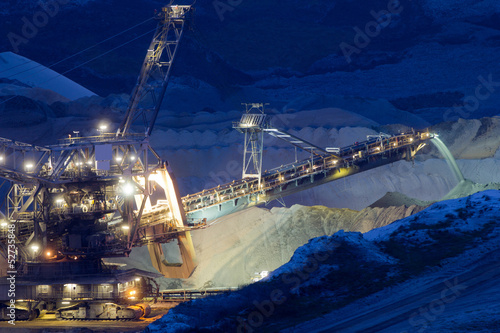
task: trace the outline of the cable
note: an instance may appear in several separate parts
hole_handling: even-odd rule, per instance
[[[130,43],[151,33],[152,32],[156,31],[156,28],[155,28],[124,43],[104,53],[89,60],[70,69],[62,73],[58,73],[58,75],[54,77],[40,83],[37,85],[43,84],[49,82],[70,72],[84,65],[110,53]],[[4,101],[0,102],[0,105],[5,103],[19,96],[16,95]],[[38,73],[41,72],[40,70]]]
[[[71,69],[64,72],[55,77],[48,80],[47,82],[72,71],[86,64],[99,58],[112,52],[113,51],[118,49],[126,45],[151,33],[157,30],[156,28],[155,28],[143,34],[116,47],[106,52],[87,61],[81,64],[76,66]]]
[[[137,27],[155,18],[150,18],[136,25],[121,32],[102,41],[81,51],[55,63],[51,65],[44,68],[44,71],[46,68],[50,68],[59,64],[74,57],[83,53],[89,50],[110,40],[116,37]],[[23,63],[2,71],[0,71],[0,74],[4,72],[9,71],[15,68],[25,65],[27,63]],[[42,67],[44,65],[39,64],[33,68],[14,74],[13,75],[13,76],[17,75],[24,73],[24,72],[32,70],[38,67]],[[13,77],[11,76],[10,76],[6,78],[8,78]]]
[[[108,41],[121,35],[129,31],[154,19],[153,17],[152,17],[125,30],[121,31],[121,32],[106,39],[96,44],[76,53],[61,60],[49,66],[43,68],[42,71],[48,68],[51,68],[61,63],[81,54]],[[30,71],[37,68],[38,67],[43,67],[43,65],[39,64],[38,65],[32,68],[10,75],[12,76],[6,77],[8,79],[14,76],[25,73],[25,72]],[[0,71],[0,74],[11,70],[24,65],[27,63],[23,63],[7,69]]]

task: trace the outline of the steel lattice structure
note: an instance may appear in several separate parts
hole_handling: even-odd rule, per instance
[[[146,136],[150,135],[153,128],[167,88],[171,72],[173,62],[177,53],[178,46],[182,38],[186,23],[190,18],[192,11],[192,6],[169,6],[163,8],[156,18],[159,20],[157,28],[152,41],[149,47],[139,76],[131,97],[127,110],[126,115],[117,132],[117,136],[122,136],[128,133],[132,125],[136,120],[141,119],[145,127],[144,132]]]
[[[117,256],[127,256],[134,246],[148,245],[153,256],[161,262],[165,256],[157,251],[158,244],[181,238],[179,244],[186,254],[181,265],[170,270],[173,277],[187,277],[195,267],[192,263],[194,255],[184,212],[174,181],[167,169],[167,165],[149,144],[149,138],[162,103],[179,43],[192,12],[192,6],[167,6],[155,17],[158,21],[156,32],[144,60],[141,72],[131,98],[125,117],[116,133],[102,133],[89,137],[70,137],[63,139],[56,145],[41,146],[0,138],[0,177],[10,183],[5,205],[7,222],[16,224],[15,241],[18,250],[18,269],[21,273],[23,264],[46,262],[68,258],[86,260]],[[144,132],[135,135],[131,128],[139,118],[144,123]],[[6,235],[1,234],[2,246],[6,244]]]

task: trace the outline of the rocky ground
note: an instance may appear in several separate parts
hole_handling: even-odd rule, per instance
[[[247,286],[236,292],[180,305],[149,327],[154,332],[190,332],[202,329],[211,332],[244,331],[275,332],[358,332],[486,332],[498,330],[498,300],[494,296],[498,291],[499,226],[498,222],[499,190],[489,190],[464,198],[440,202],[419,213],[364,234],[340,231],[332,235],[315,238],[296,250],[290,261],[276,270],[264,281]]]

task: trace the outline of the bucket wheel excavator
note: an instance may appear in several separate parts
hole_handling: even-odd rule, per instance
[[[152,278],[161,275],[137,270],[122,271],[104,264],[102,258],[127,257],[134,246],[147,246],[153,263],[162,275],[175,278],[187,278],[195,267],[195,256],[186,217],[173,175],[167,165],[150,145],[149,139],[164,97],[179,44],[194,12],[191,6],[168,5],[155,15],[157,27],[145,58],[124,118],[116,132],[107,133],[104,127],[94,136],[86,137],[75,136],[63,139],[56,145],[40,146],[0,138],[0,178],[9,186],[0,236],[1,256],[1,273],[12,279],[0,285],[3,304],[24,309],[32,314],[45,310],[57,311],[61,319],[132,319],[148,311],[143,307],[128,308],[154,289]],[[183,262],[171,263],[165,259],[163,244],[177,239]],[[2,309],[2,318],[9,320],[9,309]]]

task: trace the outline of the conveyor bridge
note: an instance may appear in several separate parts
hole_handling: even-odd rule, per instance
[[[267,203],[293,193],[303,190],[403,159],[411,160],[419,150],[423,148],[434,135],[428,132],[412,132],[391,136],[380,136],[339,149],[335,149],[335,154],[309,144],[293,136],[285,136],[294,141],[301,141],[300,144],[313,149],[314,153],[310,158],[281,166],[264,172],[260,179],[248,177],[182,197],[182,204],[186,214],[188,223],[193,228],[203,227],[208,222],[217,218],[248,207]],[[151,213],[145,212],[141,224],[164,223],[164,219],[153,217],[161,212],[164,218],[169,214],[168,209],[164,204],[160,203],[153,207]],[[283,131],[268,131],[281,136],[290,135]]]

